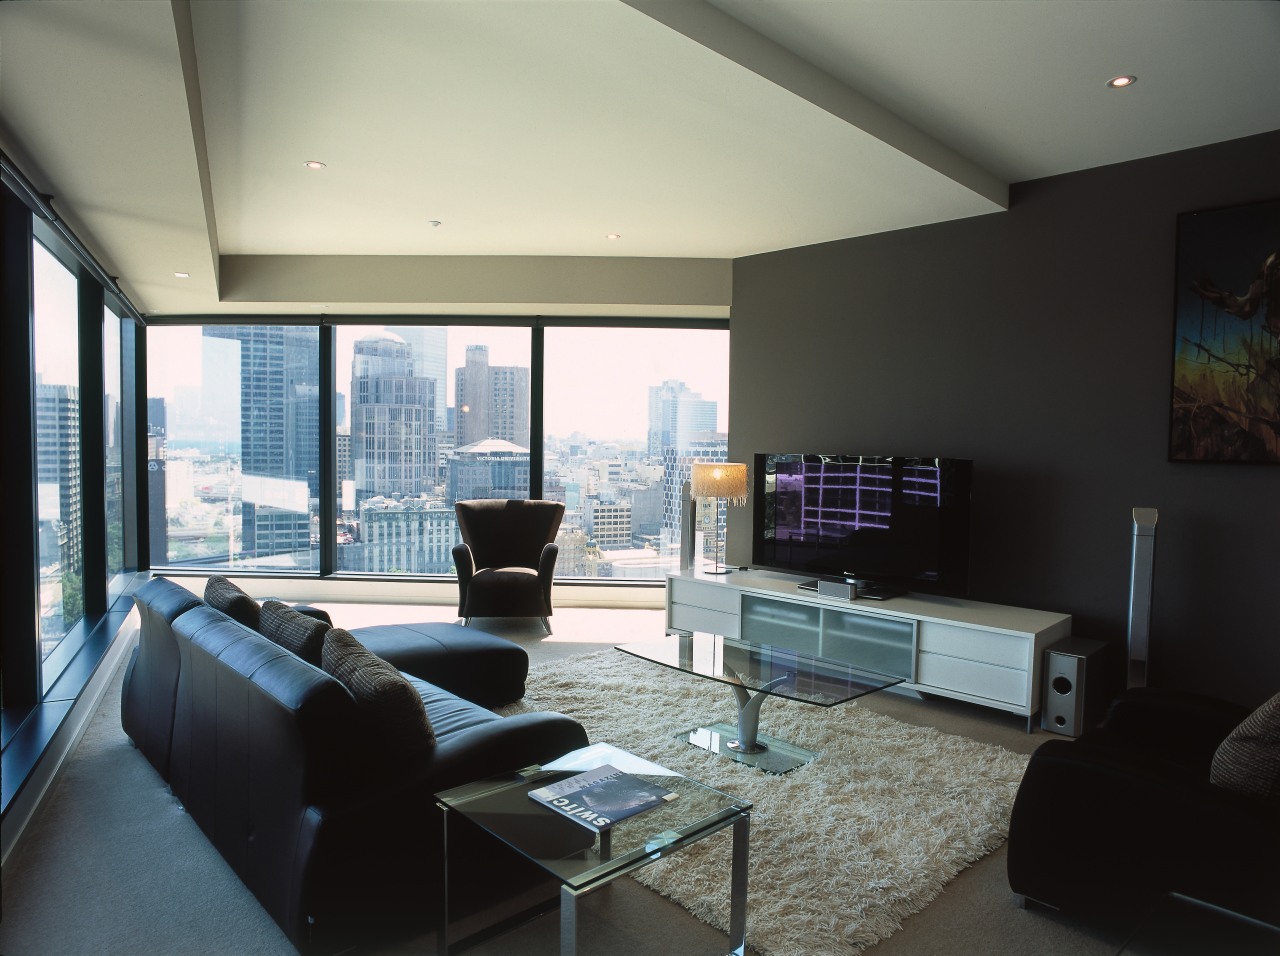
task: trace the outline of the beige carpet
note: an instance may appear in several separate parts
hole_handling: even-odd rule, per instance
[[[748,932],[752,947],[769,956],[847,956],[891,935],[906,917],[923,909],[962,868],[998,847],[1006,837],[1009,811],[1028,758],[998,747],[893,720],[852,703],[829,708],[778,699],[767,700],[761,714],[761,731],[821,753],[812,764],[779,778],[703,752],[677,739],[678,732],[713,721],[732,721],[735,710],[728,687],[610,650],[533,667],[529,696],[508,711],[558,710],[580,720],[592,740],[612,743],[753,803]],[[730,837],[727,831],[635,873],[636,877],[714,927],[728,930]]]

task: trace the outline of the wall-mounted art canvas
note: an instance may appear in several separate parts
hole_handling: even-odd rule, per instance
[[[1176,305],[1170,441],[1170,461],[1280,463],[1280,201],[1276,200],[1180,215],[1177,228]]]

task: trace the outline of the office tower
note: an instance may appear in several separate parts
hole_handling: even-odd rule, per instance
[[[659,536],[662,523],[663,499],[663,489],[661,483],[656,482],[648,486],[632,489],[631,494],[633,543],[639,545],[645,539],[652,539]]]
[[[453,569],[452,548],[462,540],[453,509],[414,498],[397,501],[375,498],[362,502],[359,511],[360,544],[345,547],[351,554],[343,556],[343,569],[371,573],[450,574]]]
[[[696,462],[727,462],[727,436],[720,434],[692,441],[682,450],[669,449],[664,457],[663,506],[661,545],[663,551],[678,550],[682,510],[682,485],[691,479],[692,465]],[[714,532],[719,535],[726,525],[727,507],[723,499],[713,499],[705,503],[695,502],[699,509],[697,526],[705,529],[708,541],[715,540],[709,536]]]
[[[529,450],[500,439],[487,439],[455,449],[450,455],[447,464],[447,503],[451,505],[460,500],[487,498],[527,498],[529,494]]]
[[[466,351],[465,366],[455,371],[455,398],[457,413],[456,443],[459,448],[490,438],[499,439],[527,448],[529,443],[529,368],[515,366],[493,366],[489,364],[488,345],[468,345]]]
[[[432,484],[440,484],[444,481],[443,468],[444,452],[440,445],[440,440],[447,431],[447,348],[448,328],[444,326],[414,326],[410,327],[397,327],[396,331],[412,348],[415,376],[429,380],[434,410],[434,424],[428,438],[428,460],[432,473]]]
[[[353,475],[351,459],[351,437],[349,427],[340,426],[336,433],[336,476],[340,490],[343,481],[353,481]]]
[[[255,558],[310,551],[310,500],[318,495],[319,456],[318,373],[318,334],[316,328],[284,326],[204,326],[203,335],[210,338],[239,342],[241,475],[242,479],[242,546]]]
[[[351,424],[351,462],[357,503],[374,496],[417,496],[434,484],[428,453],[435,422],[434,396],[430,381],[415,374],[412,348],[396,333],[378,330],[356,341],[353,346]]]
[[[682,451],[698,438],[703,438],[716,432],[717,406],[716,401],[703,399],[700,393],[692,392],[682,381],[666,380],[659,386],[649,387],[649,400],[648,455],[654,459],[662,459],[669,450]]]
[[[38,377],[35,385],[37,476],[40,564],[42,568],[59,568],[64,572],[79,572],[83,561],[82,488],[80,445],[80,400],[78,387],[64,384],[43,384]]]
[[[632,513],[630,501],[608,502],[590,498],[586,507],[585,522],[587,534],[601,550],[630,548],[632,541]]]
[[[165,399],[160,397],[149,397],[146,403],[147,407],[148,437],[163,437],[166,432],[166,408]]]

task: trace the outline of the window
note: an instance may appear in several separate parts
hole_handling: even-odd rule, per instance
[[[544,496],[566,502],[566,516],[559,537],[558,577],[658,578],[678,568],[681,490],[694,460],[724,460],[727,447],[729,338],[727,330],[551,327],[545,330],[544,449]],[[716,529],[709,518],[706,539],[710,547],[723,528],[723,509]]]
[[[33,293],[38,545],[39,632],[41,660],[45,660],[84,615],[83,549],[83,511],[81,474],[78,321],[78,289],[76,276],[37,240],[33,246]]]
[[[121,589],[125,567],[124,540],[124,423],[121,348],[121,318],[109,308],[103,309],[104,435],[104,458],[105,466],[104,499],[106,526],[106,570],[109,595],[116,596]]]
[[[530,413],[531,333],[529,328],[448,326],[340,327],[335,332],[337,394],[335,408],[338,488],[337,521],[337,570],[383,574],[452,574],[452,547],[460,541],[452,504],[459,499],[530,496]]]
[[[453,508],[458,499],[543,497],[566,504],[556,575],[562,578],[658,579],[678,566],[682,487],[695,460],[724,460],[727,445],[728,333],[724,328],[586,327],[578,324],[402,325],[167,325],[153,320],[148,329],[148,427],[152,565],[387,575],[453,575],[452,549],[460,540]],[[723,530],[724,508],[699,509],[708,556]],[[321,398],[320,346],[332,337],[335,394]],[[334,461],[333,500],[321,503],[321,470]],[[333,434],[320,434],[321,401],[332,401]]]
[[[320,454],[318,328],[301,326],[215,325],[152,328],[148,335],[148,487],[152,565],[283,571],[319,571],[317,537]]]

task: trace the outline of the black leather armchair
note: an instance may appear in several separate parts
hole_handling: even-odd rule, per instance
[[[1042,744],[1033,754],[1013,806],[1008,843],[1008,879],[1015,894],[1073,915],[1117,927],[1132,925],[1172,891],[1269,923],[1280,923],[1280,813],[1274,801],[1211,784],[1209,772],[1220,743],[1249,715],[1246,708],[1204,696],[1141,687],[1126,692],[1113,702],[1104,724],[1075,740],[1058,739]]]
[[[551,501],[504,499],[457,501],[455,511],[463,541],[453,551],[459,586],[459,614],[467,625],[476,616],[519,617],[537,616],[550,634],[549,618],[552,614],[551,590],[558,547],[554,542],[564,513],[564,504]]]

